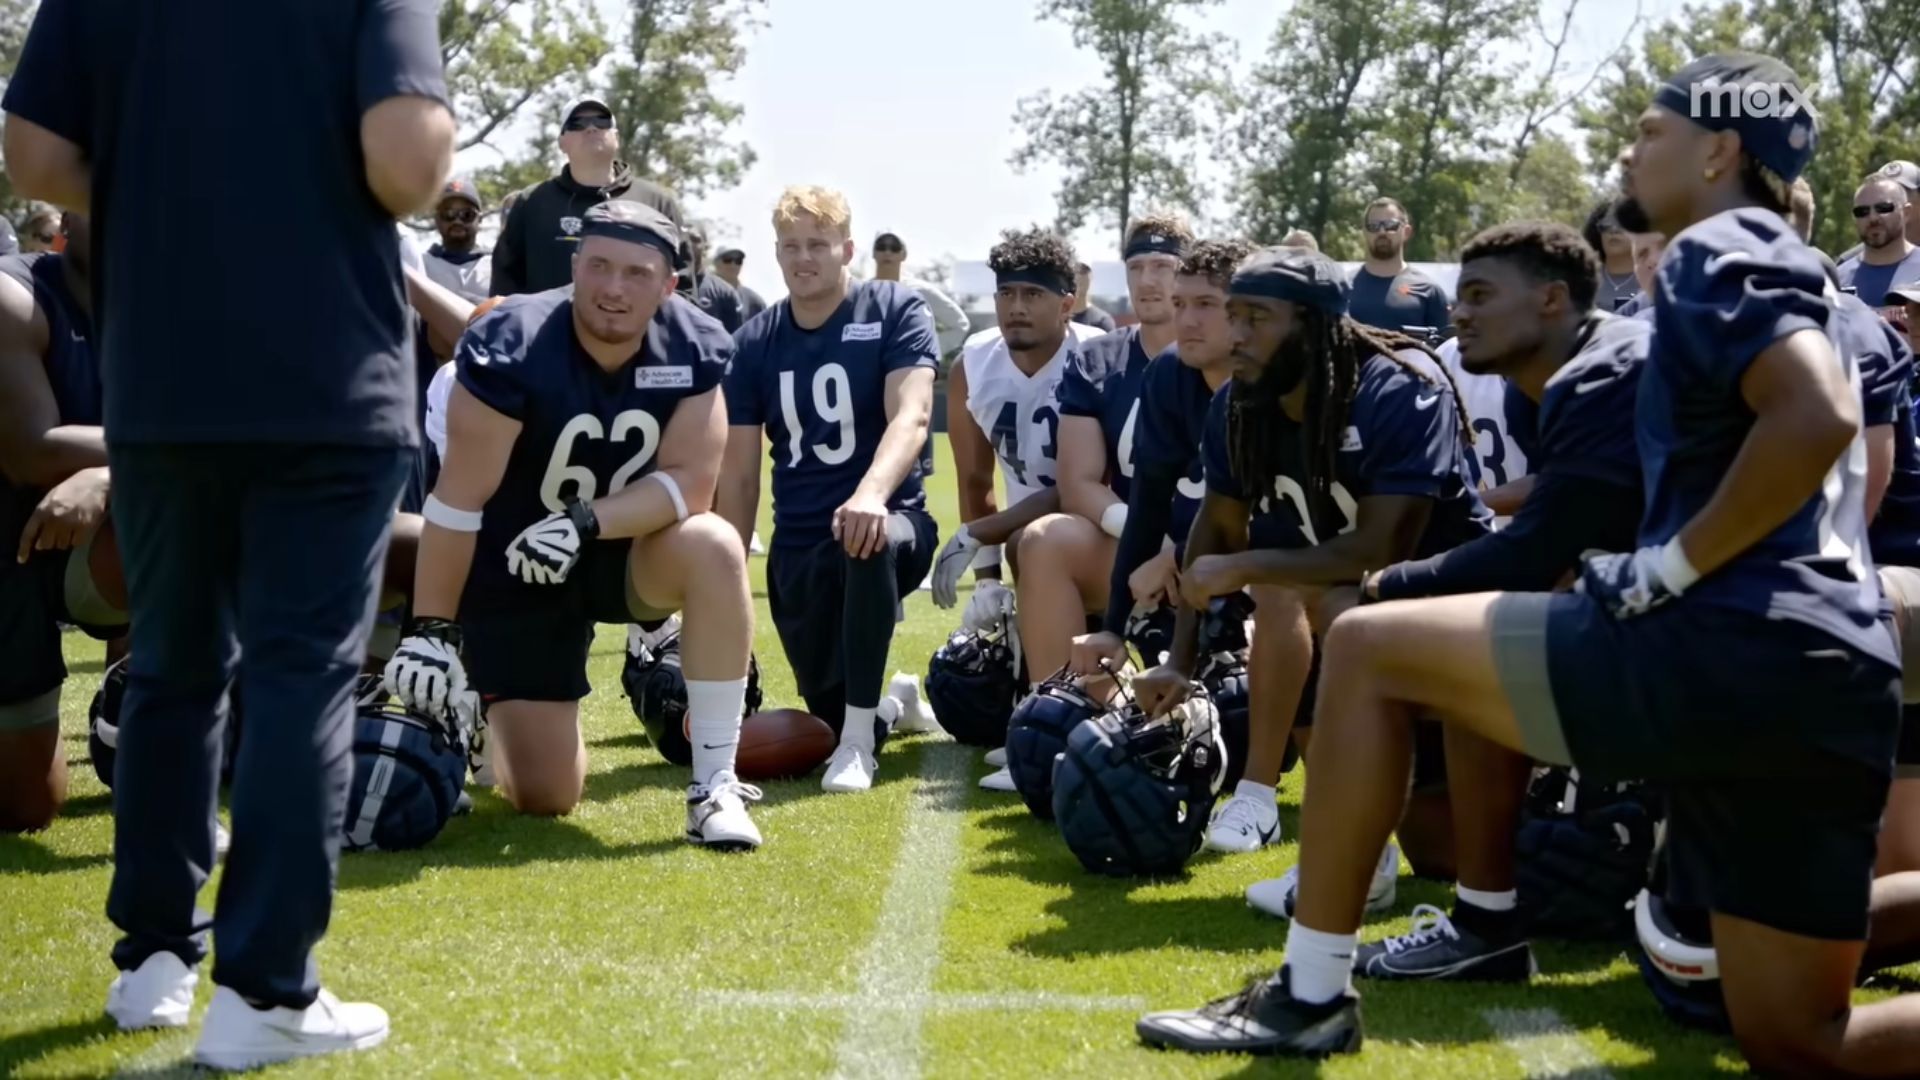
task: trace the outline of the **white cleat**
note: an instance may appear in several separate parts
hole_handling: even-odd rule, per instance
[[[917,676],[903,672],[895,674],[889,686],[888,697],[898,704],[898,713],[894,725],[894,732],[902,734],[934,733],[942,731],[930,706],[921,696]]]
[[[1296,899],[1299,872],[1297,865],[1279,878],[1260,881],[1248,887],[1246,896],[1249,906],[1268,915],[1290,920]],[[1392,909],[1397,895],[1398,848],[1391,841],[1385,847],[1370,884],[1364,912],[1369,915],[1379,915]]]
[[[1003,746],[989,750],[985,754],[983,760],[986,765],[992,768],[1005,768],[1008,763],[1008,754],[1006,748]]]
[[[1008,768],[1002,767],[979,780],[979,787],[985,790],[1000,792],[1017,792],[1018,789]]]
[[[823,791],[834,793],[847,793],[870,790],[878,764],[871,752],[855,745],[842,742],[828,761],[821,784]]]
[[[185,1027],[188,1022],[198,975],[173,953],[163,950],[152,954],[136,969],[121,972],[110,986],[106,1011],[122,1031]]]
[[[202,1034],[193,1054],[196,1064],[217,1070],[241,1071],[311,1056],[371,1048],[383,1042],[390,1032],[386,1011],[373,1004],[343,1003],[324,989],[307,1009],[284,1007],[256,1009],[228,987],[217,987],[202,1024]]]
[[[713,849],[725,851],[755,850],[763,842],[761,834],[749,815],[746,803],[760,801],[763,797],[762,789],[740,782],[732,771],[724,771],[713,776],[710,785],[690,785],[687,796],[687,815],[686,836],[689,841]]]
[[[751,535],[749,543],[749,555],[764,556],[766,553],[766,549],[756,530]]]
[[[1228,854],[1251,853],[1281,840],[1281,825],[1276,804],[1270,800],[1236,794],[1224,804],[1211,823],[1206,834],[1205,845],[1207,849]]]
[[[223,824],[216,820],[214,827],[214,849],[216,862],[222,861],[226,858],[231,846],[231,836],[229,831]]]

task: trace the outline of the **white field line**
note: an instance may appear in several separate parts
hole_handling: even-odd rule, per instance
[[[1483,1017],[1509,1051],[1520,1063],[1530,1080],[1612,1080],[1612,1074],[1602,1066],[1578,1033],[1552,1009],[1496,1009],[1485,1010]]]

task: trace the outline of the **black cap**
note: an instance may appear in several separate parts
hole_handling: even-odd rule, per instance
[[[477,211],[483,208],[476,186],[470,178],[462,177],[453,177],[448,180],[442,190],[438,201],[443,202],[450,198],[461,198],[472,204]]]
[[[1258,296],[1289,301],[1322,309],[1336,315],[1346,314],[1348,306],[1349,284],[1340,266],[1322,253],[1294,247],[1267,247],[1253,254],[1238,267],[1232,277],[1229,290],[1231,294]]]
[[[682,232],[669,218],[647,205],[626,200],[609,200],[588,209],[583,216],[581,238],[601,236],[655,247],[666,256],[669,267],[678,266]]]
[[[1655,103],[1711,131],[1731,130],[1740,135],[1743,152],[1788,182],[1798,178],[1812,158],[1817,138],[1817,117],[1806,100],[1804,86],[1789,66],[1770,56],[1745,52],[1725,52],[1702,57],[1684,66],[1655,91]]]
[[[606,113],[610,117],[616,116],[613,110],[601,99],[589,96],[580,98],[570,102],[563,114],[561,123],[563,129],[581,110],[589,108],[595,108]]]
[[[885,241],[890,241],[904,250],[906,246],[903,240],[894,232],[889,231],[880,233],[874,238],[873,246],[877,248]]]

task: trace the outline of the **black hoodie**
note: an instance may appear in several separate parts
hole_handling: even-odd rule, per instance
[[[589,208],[611,199],[634,201],[656,209],[680,226],[684,220],[677,196],[667,188],[636,177],[626,162],[615,162],[612,183],[603,188],[576,182],[568,165],[556,177],[538,183],[513,198],[493,253],[491,290],[494,295],[539,292],[566,285],[572,280],[571,257],[577,246],[582,216]]]

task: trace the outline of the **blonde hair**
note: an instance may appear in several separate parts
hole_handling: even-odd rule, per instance
[[[1296,228],[1287,233],[1281,242],[1280,246],[1318,252],[1319,248],[1316,240],[1312,234],[1302,229]]]
[[[781,194],[773,210],[772,221],[775,228],[793,224],[802,216],[812,216],[824,225],[837,229],[842,235],[850,238],[852,228],[850,207],[843,192],[817,185],[795,185],[787,187]]]

